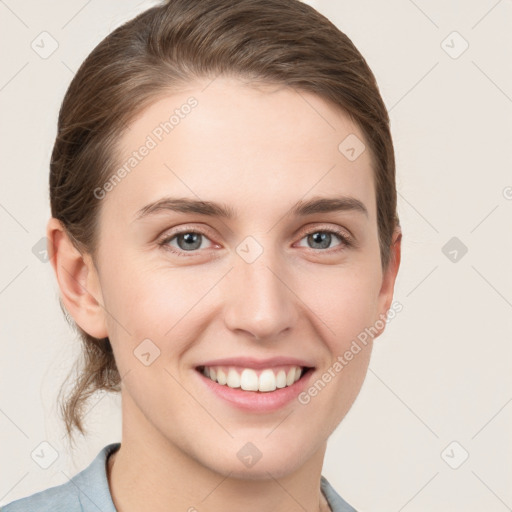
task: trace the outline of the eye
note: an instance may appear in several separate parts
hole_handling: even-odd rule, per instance
[[[200,249],[205,249],[212,248],[214,244],[206,248],[203,242],[207,241],[211,242],[206,233],[200,230],[183,228],[179,231],[174,232],[163,237],[158,243],[159,246],[179,256],[195,256]],[[317,229],[308,231],[302,234],[301,241],[305,239],[314,246],[309,248],[315,250],[317,249],[326,252],[325,250],[330,248],[332,242],[336,238],[342,242],[338,244],[339,248],[334,250],[333,253],[354,245],[352,238],[344,232],[340,230],[331,228],[327,229]]]
[[[192,252],[202,249],[208,248],[203,246],[203,241],[209,239],[204,232],[189,229],[185,229],[166,236],[157,244],[179,256],[187,256],[187,252]],[[177,244],[173,246],[172,241]]]
[[[332,241],[333,241],[333,235],[342,242],[338,245],[342,248],[337,250],[342,250],[346,247],[351,247],[353,244],[351,237],[340,230],[336,229],[318,229],[308,231],[303,234],[303,238],[301,240],[305,239],[313,245],[312,249],[329,249]]]

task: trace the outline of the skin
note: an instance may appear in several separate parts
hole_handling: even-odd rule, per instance
[[[250,86],[235,78],[218,78],[212,83],[196,82],[185,91],[164,96],[136,117],[120,141],[120,163],[141,145],[154,128],[193,95],[199,105],[139,163],[135,169],[102,199],[99,227],[99,249],[95,259],[74,249],[57,219],[49,220],[47,234],[53,248],[52,261],[66,308],[81,327],[95,338],[109,337],[122,379],[122,445],[108,463],[109,482],[114,504],[119,512],[206,510],[213,512],[277,510],[283,511],[319,511],[326,505],[320,491],[320,477],[328,437],[349,411],[364,381],[372,348],[371,340],[306,406],[294,401],[274,413],[243,412],[214,397],[199,379],[194,367],[207,359],[247,355],[262,359],[285,354],[314,362],[313,383],[350,347],[351,342],[389,310],[400,261],[400,231],[395,232],[392,248],[394,258],[384,273],[381,268],[372,163],[369,149],[351,163],[337,148],[349,133],[365,140],[359,128],[342,112],[316,96],[281,86]],[[233,221],[187,213],[163,212],[140,221],[132,221],[139,208],[166,195],[222,202],[237,210]],[[368,216],[356,211],[329,212],[296,218],[287,215],[296,201],[344,194],[361,200],[368,210]],[[179,257],[156,243],[166,234],[171,235],[179,227],[205,232],[200,248]],[[335,228],[354,237],[357,246],[346,246],[333,233],[329,248],[322,248],[306,235]],[[160,349],[160,356],[148,367],[134,357],[133,350],[147,337]],[[235,251],[247,236],[255,237],[264,252],[250,264]],[[255,465],[247,469],[236,454],[250,440],[263,455]],[[178,239],[167,244],[179,252]]]

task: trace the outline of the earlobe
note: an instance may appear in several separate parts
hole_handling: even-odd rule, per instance
[[[81,253],[72,242],[62,223],[57,219],[52,217],[47,224],[48,252],[49,258],[55,273],[60,291],[61,299],[66,309],[80,327],[87,333],[96,338],[103,338],[108,336],[106,325],[106,318],[99,277],[90,255]]]

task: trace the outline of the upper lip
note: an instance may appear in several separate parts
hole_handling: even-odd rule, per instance
[[[206,361],[198,365],[198,367],[207,366],[205,367],[226,366],[235,366],[247,368],[260,369],[270,368],[278,366],[289,365],[293,365],[303,367],[315,367],[311,362],[301,359],[284,356],[275,357],[266,359],[260,359],[249,357],[232,357]]]

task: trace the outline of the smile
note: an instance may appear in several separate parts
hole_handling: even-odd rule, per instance
[[[281,388],[289,387],[299,380],[302,374],[306,372],[309,368],[294,365],[257,370],[250,368],[220,367],[221,366],[213,367],[202,366],[197,368],[202,374],[221,385],[227,386],[234,389],[239,388],[245,391],[271,392]]]

